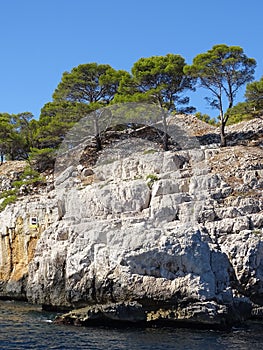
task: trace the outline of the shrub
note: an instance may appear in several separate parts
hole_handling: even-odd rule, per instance
[[[0,198],[5,198],[12,195],[16,195],[17,194],[17,190],[15,189],[10,189],[12,190],[7,190],[0,193]]]
[[[18,189],[23,185],[28,185],[32,184],[41,183],[45,182],[45,179],[41,176],[40,176],[39,172],[33,169],[29,166],[27,166],[21,175],[19,180],[13,182],[13,186]]]
[[[15,202],[17,199],[17,195],[15,194],[11,195],[10,195],[6,197],[0,205],[0,211],[3,211],[7,205],[12,204],[10,203],[15,203]]]
[[[253,111],[253,107],[247,102],[240,102],[229,110],[227,111],[228,117],[227,125],[237,124],[238,123],[243,121],[247,121],[252,119],[256,117],[256,115]]]
[[[13,203],[17,200],[17,198],[19,195],[19,189],[24,185],[34,185],[45,182],[45,178],[44,178],[35,170],[29,166],[25,168],[23,172],[20,176],[19,180],[17,180],[12,183],[13,189],[7,190],[0,193],[0,199],[4,199],[0,205],[0,211],[4,210],[7,205]]]
[[[55,149],[47,148],[42,149],[32,148],[29,157],[29,161],[31,168],[38,172],[43,172],[47,170],[52,170],[54,169],[56,153]]]
[[[214,118],[212,118],[207,114],[202,114],[201,112],[197,112],[195,115],[198,119],[208,124],[215,126],[217,126],[217,124],[218,124]]]
[[[158,176],[154,174],[148,174],[146,177],[147,184],[150,189],[151,189],[154,183],[154,182],[159,180]]]
[[[155,149],[147,149],[149,150],[145,150],[143,153],[144,155],[157,153],[159,151]]]

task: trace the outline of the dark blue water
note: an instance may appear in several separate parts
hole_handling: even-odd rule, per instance
[[[197,350],[232,349],[241,350],[248,349],[252,350],[263,349],[263,325],[257,324],[250,325],[248,328],[236,329],[230,332],[185,329],[169,328],[145,328],[147,329],[132,328],[122,329],[90,328],[56,325],[51,323],[55,316],[55,314],[44,312],[38,307],[23,303],[0,301],[0,349],[64,349],[69,349],[73,350],[80,349],[92,349],[97,350],[102,349],[117,350],[121,349],[164,350],[175,349],[179,350],[186,349]]]

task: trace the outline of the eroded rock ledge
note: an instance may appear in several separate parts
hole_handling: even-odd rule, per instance
[[[181,305],[174,305],[169,307],[164,305],[159,309],[157,305],[153,306],[144,306],[137,302],[129,302],[102,304],[98,304],[93,306],[89,306],[79,309],[57,316],[53,323],[59,324],[63,324],[79,326],[95,326],[99,325],[112,326],[157,326],[155,325],[199,327],[206,328],[224,329],[231,328],[232,325],[242,322],[250,317],[251,309],[247,304],[241,302],[236,304],[234,309],[229,312],[227,305],[220,305],[213,301],[200,302],[192,303],[187,306]]]

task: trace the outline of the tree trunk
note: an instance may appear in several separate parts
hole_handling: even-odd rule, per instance
[[[168,151],[169,150],[168,141],[168,137],[167,133],[164,133],[163,138],[163,149],[164,151]]]
[[[168,139],[168,130],[166,117],[165,113],[162,118],[163,118],[164,136],[163,134],[163,147],[164,151],[168,151],[169,150]]]
[[[98,133],[95,137],[96,141],[96,151],[101,151],[102,149],[102,147],[101,138],[99,134]]]
[[[227,145],[226,141],[225,128],[225,123],[223,122],[221,122],[220,129],[220,146],[222,147],[226,147]]]
[[[96,142],[96,149],[97,151],[101,151],[102,150],[102,146],[100,134],[99,125],[97,116],[95,116],[94,123],[95,138]]]
[[[220,118],[220,145],[221,147],[225,147],[226,145],[226,138],[225,131],[226,119],[224,117],[223,105],[222,100],[222,96],[220,92],[219,104]]]

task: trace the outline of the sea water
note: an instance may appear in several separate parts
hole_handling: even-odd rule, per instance
[[[26,303],[10,301],[0,301],[0,349],[12,350],[23,349],[70,349],[74,350],[81,349],[108,350],[135,349],[150,350],[189,349],[193,350],[222,349],[250,350],[263,349],[263,325],[259,323],[255,323],[245,327],[233,329],[230,331],[219,331],[178,328],[174,327],[156,328],[123,328],[119,329],[115,328],[97,327],[79,327],[59,325],[52,323],[55,313],[43,312],[40,307]]]

